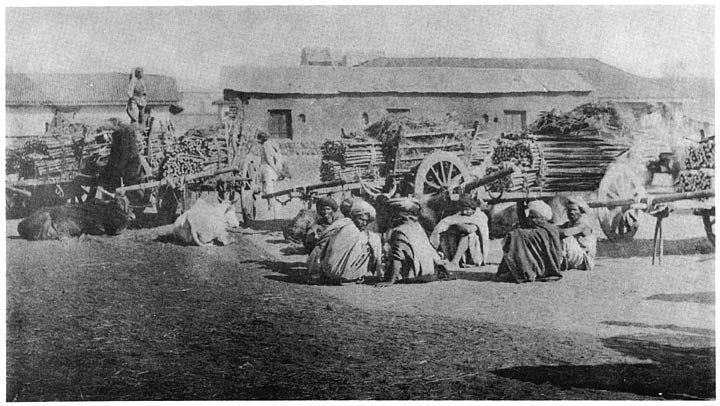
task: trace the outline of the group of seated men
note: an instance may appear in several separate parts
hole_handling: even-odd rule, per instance
[[[303,244],[309,252],[307,264],[309,272],[332,284],[340,284],[350,282],[362,283],[369,273],[381,281],[375,286],[388,286],[398,282],[426,282],[451,278],[449,270],[465,267],[486,265],[489,251],[488,217],[480,210],[478,201],[465,197],[456,202],[457,212],[440,220],[431,232],[427,232],[421,224],[422,205],[415,198],[392,198],[379,202],[380,213],[369,203],[361,199],[346,199],[340,205],[329,196],[316,202],[317,221],[309,227]],[[568,198],[566,205],[568,221],[559,226],[552,223],[553,213],[548,205],[540,201],[531,201],[526,207],[518,205],[518,227],[507,234],[503,243],[503,256],[496,276],[498,280],[521,282],[540,280],[559,279],[563,271],[569,269],[591,270],[594,266],[595,236],[585,217],[590,209],[581,198]]]

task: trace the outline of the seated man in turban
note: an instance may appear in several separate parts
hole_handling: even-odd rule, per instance
[[[308,252],[311,252],[319,241],[321,235],[325,230],[331,224],[339,217],[338,212],[338,203],[333,199],[327,196],[318,200],[316,204],[317,220],[311,225],[307,231],[303,245]]]
[[[311,274],[320,274],[323,279],[329,283],[338,284],[346,282],[362,282],[366,273],[380,275],[382,250],[380,236],[376,233],[367,230],[367,226],[375,217],[375,209],[368,203],[362,200],[355,200],[349,213],[351,218],[341,218],[334,221],[320,236],[318,243],[311,253],[308,259],[308,269]]]
[[[392,228],[387,231],[386,260],[386,280],[376,286],[382,287],[391,285],[400,280],[405,281],[427,282],[439,279],[449,279],[450,277],[444,262],[435,248],[431,245],[426,233],[418,221],[421,210],[421,204],[415,199],[411,198],[389,199],[391,222]]]
[[[551,208],[541,201],[532,201],[527,206],[528,212],[526,217],[524,210],[519,210],[518,214],[521,218],[521,227],[508,233],[503,244],[503,257],[496,275],[497,279],[503,281],[512,281],[517,283],[557,279],[561,279],[562,247],[559,228],[550,223],[553,216]]]
[[[434,247],[441,249],[446,258],[450,259],[452,265],[456,267],[473,265],[478,266],[484,265],[489,248],[489,239],[488,220],[486,215],[478,209],[477,202],[470,198],[464,197],[457,202],[459,210],[456,214],[444,218],[436,225],[430,237],[430,241]]]
[[[562,240],[563,251],[567,269],[592,270],[594,266],[594,260],[596,252],[596,237],[585,216],[590,211],[589,207],[581,197],[569,197],[565,204],[568,220],[567,222],[560,226],[560,233]]]

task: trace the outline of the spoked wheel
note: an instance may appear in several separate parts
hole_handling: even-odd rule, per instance
[[[606,200],[631,199],[645,195],[644,181],[636,174],[631,166],[626,164],[616,164],[609,167],[599,186],[597,199]],[[619,242],[632,240],[639,227],[639,210],[626,207],[597,208],[598,219],[603,232],[610,241]]]
[[[469,179],[470,174],[466,166],[457,156],[447,152],[435,152],[426,157],[419,166],[415,176],[414,193],[415,197],[419,199],[429,198],[439,196],[446,193],[454,193],[461,184]]]

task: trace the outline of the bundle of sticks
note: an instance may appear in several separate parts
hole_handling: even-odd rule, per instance
[[[702,142],[696,147],[690,147],[687,151],[687,156],[685,160],[685,165],[686,169],[696,169],[709,168],[714,169],[715,161],[715,144],[714,137],[712,137]]]
[[[629,150],[628,145],[605,140],[599,137],[583,136],[579,135],[573,136],[561,135],[557,136],[549,135],[537,135],[532,137],[542,152],[543,162],[540,182],[544,190],[551,191],[589,191],[596,190],[608,167],[622,154]]]
[[[678,192],[691,192],[714,189],[714,179],[715,173],[714,169],[706,169],[698,169],[682,171],[679,174],[677,182],[677,188]]]
[[[77,153],[82,151],[77,149],[74,144],[58,140],[54,138],[46,138],[42,139],[35,139],[27,141],[22,148],[14,151],[8,155],[13,157],[13,164],[9,169],[17,169],[20,177],[27,178],[31,178],[39,176],[46,176],[66,172],[77,171],[79,157]]]
[[[547,112],[541,112],[540,117],[527,127],[531,134],[550,135],[583,135],[616,134],[623,130],[623,124],[615,108],[610,103],[602,104],[587,103],[576,108],[566,113],[559,114],[554,110]]]
[[[375,141],[367,141],[363,142],[353,141],[326,141],[321,148],[322,152],[322,159],[320,169],[321,181],[325,182],[337,180],[342,180],[350,182],[362,179],[369,179],[376,178],[382,169],[384,170],[386,163],[382,148],[382,143]]]

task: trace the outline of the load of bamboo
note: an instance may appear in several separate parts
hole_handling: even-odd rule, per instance
[[[575,108],[567,113],[558,113],[554,110],[547,112],[541,112],[540,116],[528,127],[529,134],[548,135],[560,135],[581,136],[590,135],[595,136],[599,135],[608,136],[613,136],[618,134],[624,130],[624,126],[620,117],[616,109],[609,103],[600,104],[588,103]]]
[[[381,171],[384,171],[386,162],[382,148],[382,143],[374,141],[338,141],[328,140],[321,146],[322,158],[320,169],[320,175],[321,181],[325,182],[341,180],[347,182],[354,182],[363,179],[377,179]]]
[[[589,191],[596,190],[609,165],[629,149],[628,145],[608,141],[598,137],[582,136],[561,136],[539,135],[532,137],[542,150],[544,166],[541,180],[543,190],[550,191]]]
[[[27,141],[21,148],[12,152],[14,167],[18,169],[18,175],[23,178],[33,178],[77,171],[78,169],[78,161],[77,150],[72,143],[65,142],[52,138],[46,138],[44,139],[35,139]]]
[[[714,137],[711,137],[703,141],[696,147],[692,147],[688,148],[685,163],[686,170],[681,171],[676,182],[677,188],[679,192],[691,192],[714,189],[715,159],[714,153],[715,145]]]
[[[220,141],[225,142],[214,137],[204,137],[191,136],[183,138],[177,142],[168,146],[164,150],[163,162],[160,165],[160,173],[161,177],[174,177],[203,172],[219,165],[227,162],[227,146],[220,146]]]

